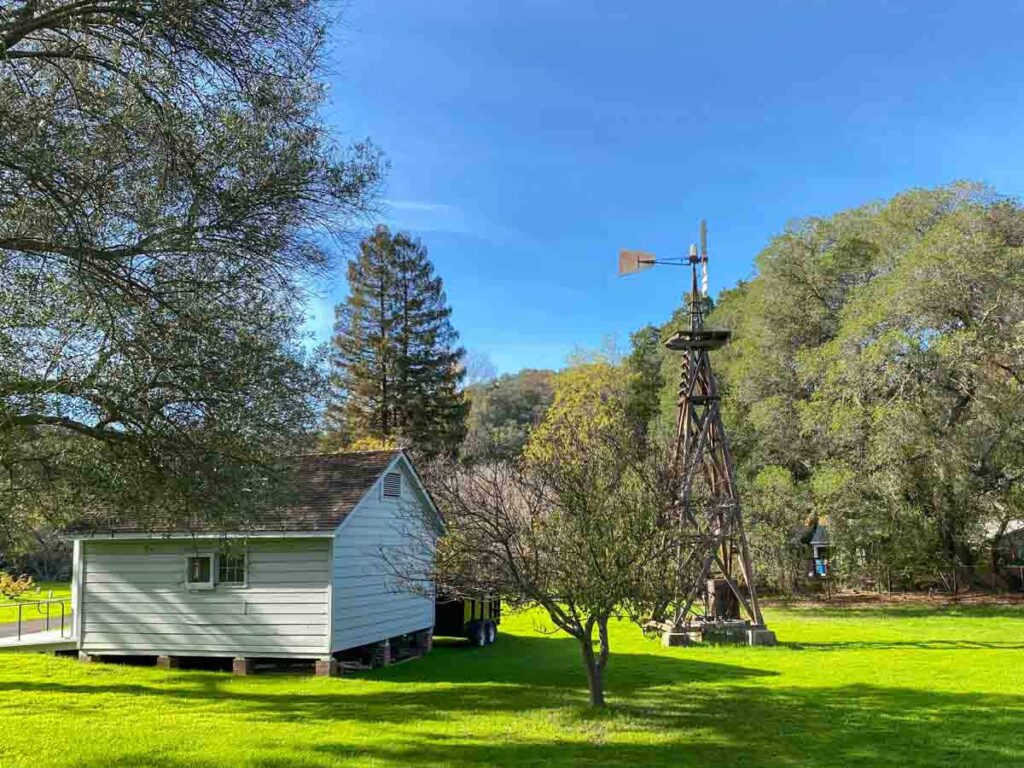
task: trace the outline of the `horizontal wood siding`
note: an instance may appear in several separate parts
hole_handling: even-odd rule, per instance
[[[340,527],[334,543],[333,578],[333,633],[332,650],[337,651],[381,641],[387,638],[431,627],[434,622],[434,606],[432,598],[403,589],[388,565],[384,552],[399,553],[397,549],[409,546],[411,528],[418,525],[415,515],[410,513],[409,504],[423,505],[424,501],[414,489],[414,481],[409,472],[402,466],[402,500],[381,498],[380,480]]]
[[[186,555],[216,551],[216,544],[190,541],[83,541],[82,558],[83,582],[81,648],[91,654],[299,657],[315,657],[327,654],[330,638],[328,603],[330,572],[330,539],[250,540],[247,545],[247,586],[218,585],[212,590],[189,590],[185,584]]]

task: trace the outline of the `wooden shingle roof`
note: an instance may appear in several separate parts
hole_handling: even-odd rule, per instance
[[[160,523],[154,521],[144,522],[134,519],[117,520],[106,517],[80,522],[69,529],[71,534],[138,534],[142,535],[184,533],[217,533],[332,532],[357,505],[393,461],[405,452],[397,450],[383,450],[297,456],[287,461],[293,469],[293,483],[287,502],[279,508],[269,510],[242,523],[238,530],[216,531],[200,522],[179,520]]]
[[[332,530],[337,527],[358,503],[400,452],[392,450],[301,456],[296,461],[294,497],[292,501],[275,515],[289,530],[306,531]]]

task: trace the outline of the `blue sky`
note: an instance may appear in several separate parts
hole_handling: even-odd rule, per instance
[[[459,0],[352,0],[332,34],[327,120],[343,139],[373,137],[393,165],[384,193],[387,223],[421,237],[443,279],[465,347],[488,355],[501,373],[528,367],[560,367],[573,348],[591,348],[669,315],[682,296],[682,270],[667,270],[620,279],[615,276],[615,255],[622,246],[679,256],[696,237],[698,220],[709,219],[712,293],[751,275],[755,254],[792,219],[829,213],[917,186],[933,186],[964,178],[985,181],[1011,196],[1024,193],[1024,2],[811,2],[494,2]],[[311,307],[308,328],[317,340],[329,338],[333,304],[346,293],[340,276]]]

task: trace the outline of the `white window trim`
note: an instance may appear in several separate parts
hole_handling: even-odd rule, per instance
[[[205,591],[215,589],[216,567],[217,566],[215,553],[211,551],[199,551],[186,553],[184,557],[184,565],[185,577],[184,581],[186,589],[190,591]],[[210,558],[210,577],[208,582],[189,582],[189,564],[190,558],[205,557]]]
[[[247,549],[240,552],[233,553],[217,552],[215,560],[216,572],[214,575],[216,586],[231,590],[244,589],[248,588],[249,558],[249,553]],[[221,582],[219,579],[219,574],[220,558],[229,554],[240,554],[244,557],[243,568],[243,580],[240,582]]]

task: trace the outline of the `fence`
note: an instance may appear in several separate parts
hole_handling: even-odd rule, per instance
[[[70,598],[58,598],[37,601],[23,602],[17,602],[17,639],[20,643],[23,633],[24,624],[33,621],[44,621],[44,631],[49,632],[56,628],[57,617],[53,614],[59,614],[60,637],[70,637],[72,627],[70,619]]]

